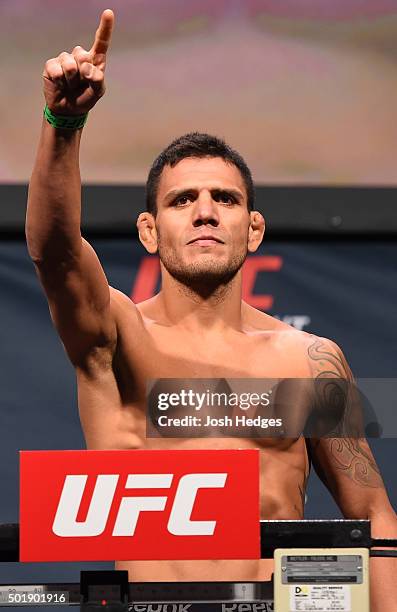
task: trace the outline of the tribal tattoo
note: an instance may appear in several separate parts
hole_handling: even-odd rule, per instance
[[[337,345],[324,339],[316,338],[308,349],[308,354],[312,367],[317,407],[323,408],[325,414],[329,411],[341,415],[338,419],[338,426],[334,429],[336,437],[327,437],[310,440],[314,451],[321,445],[334,467],[341,471],[359,486],[377,488],[384,486],[380,473],[364,434],[361,420],[360,401],[357,402],[358,394],[351,371],[342,352]],[[321,477],[327,482],[327,477],[324,471],[320,466]]]

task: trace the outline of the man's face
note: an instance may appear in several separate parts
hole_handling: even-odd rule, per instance
[[[186,158],[173,167],[167,166],[163,169],[158,188],[156,226],[158,237],[158,247],[160,260],[169,273],[178,280],[187,285],[197,283],[218,285],[229,281],[241,267],[246,257],[250,216],[248,212],[246,190],[240,171],[232,164],[226,163],[222,158]]]

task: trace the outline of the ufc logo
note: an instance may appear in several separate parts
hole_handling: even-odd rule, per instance
[[[24,562],[71,561],[158,560],[257,559],[260,555],[259,492],[259,449],[134,449],[124,450],[20,451],[20,560]],[[244,515],[244,531],[237,528]]]
[[[89,537],[101,535],[105,530],[119,480],[119,474],[102,474],[98,475],[87,515],[85,521],[77,521],[77,516],[87,482],[88,474],[66,476],[52,527],[53,534],[64,538],[80,536]],[[167,528],[169,533],[176,536],[210,536],[214,534],[217,521],[191,521],[191,516],[198,492],[202,488],[224,488],[228,473],[195,473],[185,475],[180,478],[168,522]],[[122,497],[112,532],[112,536],[133,536],[141,512],[150,511],[164,511],[168,497],[161,494],[161,496]],[[174,474],[128,474],[125,489],[170,489]]]

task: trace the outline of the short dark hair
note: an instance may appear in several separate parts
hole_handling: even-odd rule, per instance
[[[254,204],[254,187],[251,173],[246,163],[240,154],[225,143],[225,141],[217,137],[205,133],[191,132],[176,139],[165,148],[154,161],[149,173],[146,185],[146,210],[156,216],[157,210],[157,199],[158,187],[163,168],[167,165],[174,167],[177,163],[186,158],[220,157],[226,162],[235,165],[240,172],[247,192],[247,205],[249,211],[253,210]]]

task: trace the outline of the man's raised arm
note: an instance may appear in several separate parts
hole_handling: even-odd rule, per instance
[[[81,236],[80,228],[81,216],[81,184],[79,166],[79,148],[82,129],[86,115],[105,92],[104,73],[114,18],[112,11],[106,10],[102,15],[93,45],[89,52],[78,46],[70,53],[64,52],[46,62],[43,75],[46,106],[37,154],[29,188],[26,231],[28,249],[47,296],[52,317],[71,360],[76,365],[83,365],[90,352],[97,347],[109,346],[115,342],[115,324],[111,316],[109,287],[103,270],[93,249]]]

